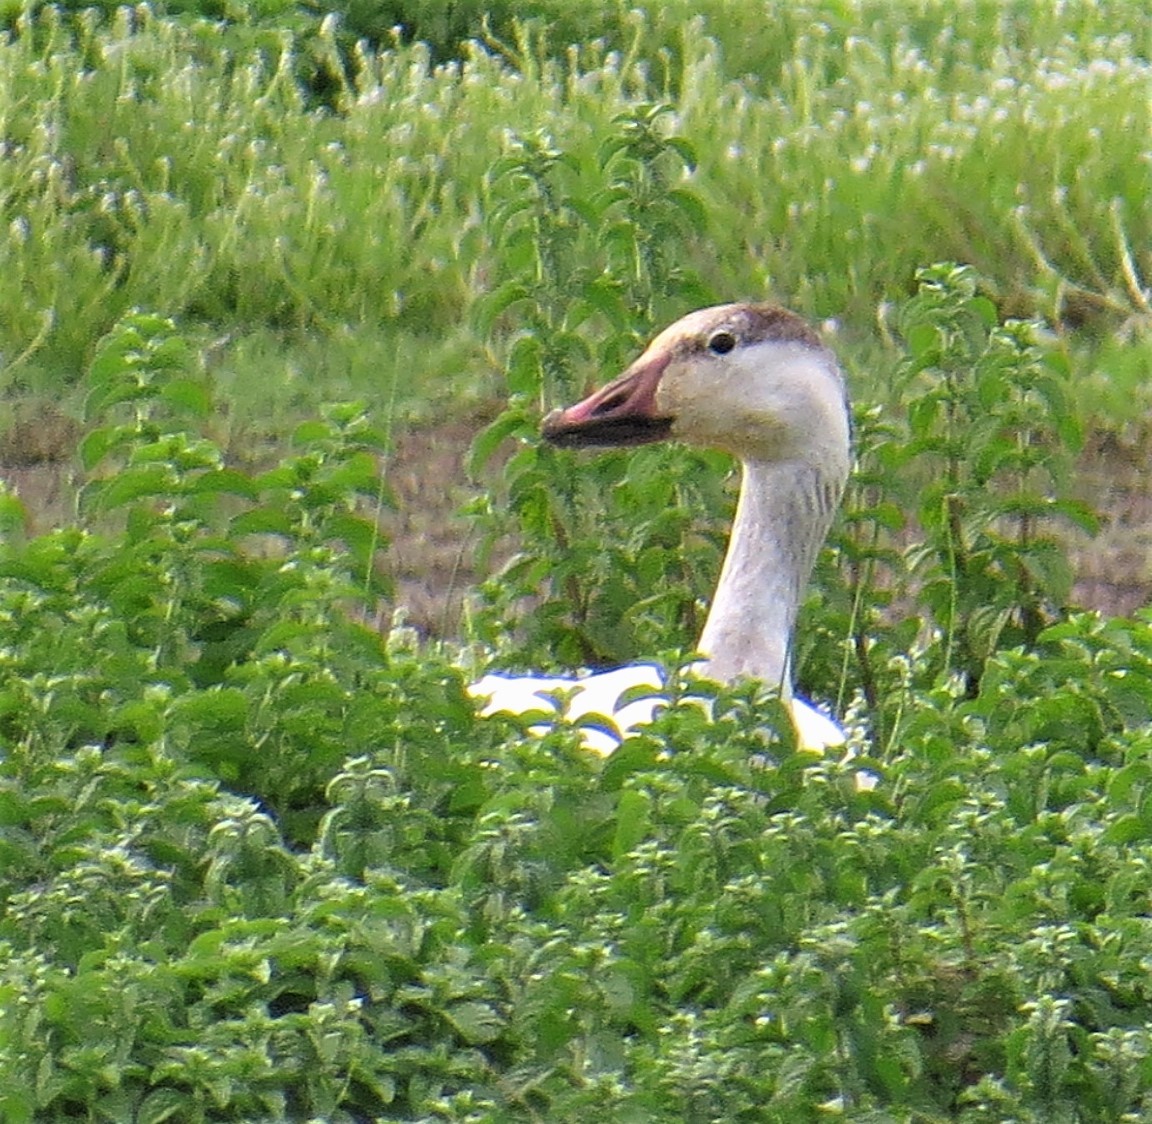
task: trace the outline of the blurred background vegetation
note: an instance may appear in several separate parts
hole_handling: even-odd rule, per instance
[[[684,138],[693,155],[679,178],[701,204],[695,222],[661,232],[662,253],[700,276],[700,297],[773,296],[816,318],[836,318],[854,346],[883,340],[876,309],[911,294],[913,268],[938,259],[971,263],[1008,313],[1041,315],[1095,347],[1085,368],[1083,409],[1138,417],[1145,350],[1115,355],[1115,336],[1140,334],[1147,311],[1148,181],[1148,22],[1129,4],[1038,6],[968,2],[956,4],[811,3],[765,13],[747,3],[662,4],[649,12],[608,3],[577,14],[568,4],[175,4],[140,8],[7,4],[0,67],[5,100],[3,186],[5,288],[0,318],[6,396],[36,390],[59,402],[106,329],[130,306],[159,308],[211,336],[214,369],[234,387],[238,413],[274,426],[280,412],[345,389],[387,391],[402,370],[404,407],[419,411],[499,391],[499,370],[469,322],[474,304],[518,267],[493,225],[492,165],[523,137],[546,136],[568,163],[561,191],[586,197],[604,185],[598,154],[616,119],[641,103],[667,103],[666,130]],[[682,299],[652,311],[661,318],[684,307]]]

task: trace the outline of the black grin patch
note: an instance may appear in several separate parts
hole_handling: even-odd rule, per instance
[[[614,418],[594,418],[569,426],[561,422],[545,426],[542,434],[549,443],[562,448],[597,447],[620,447],[642,445],[667,439],[671,433],[673,419],[668,417],[621,416]]]

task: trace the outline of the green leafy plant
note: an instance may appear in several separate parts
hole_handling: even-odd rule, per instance
[[[491,185],[493,222],[502,256],[519,267],[482,305],[484,330],[507,355],[510,404],[475,441],[473,463],[479,468],[504,438],[534,436],[541,404],[573,399],[577,393],[577,375],[594,357],[601,367],[621,367],[657,313],[679,299],[703,300],[702,285],[678,264],[677,245],[703,233],[704,215],[694,195],[672,183],[693,157],[687,142],[661,128],[668,106],[645,106],[617,121],[618,133],[603,144],[590,168],[539,137],[515,140],[513,153],[494,166]],[[717,458],[668,450],[645,450],[633,457],[604,456],[586,471],[572,473],[570,456],[533,442],[522,445],[501,472],[511,511],[529,549],[512,559],[484,589],[487,606],[472,621],[479,639],[498,645],[514,618],[529,632],[522,652],[551,654],[561,662],[593,664],[629,658],[645,647],[668,648],[694,632],[701,573],[716,554],[716,543],[685,523],[675,496],[709,509],[706,498],[724,507],[715,481],[697,486],[698,466]],[[609,328],[608,340],[593,351],[588,330],[591,324]],[[489,534],[507,533],[507,526],[487,515]],[[528,595],[536,600],[528,618],[515,611]],[[652,593],[663,577],[667,593]]]
[[[1152,1115],[1148,972],[1152,617],[1110,621],[1070,611],[1057,527],[1091,521],[1069,499],[1082,418],[1138,418],[1139,337],[1147,311],[1140,150],[1148,22],[1133,4],[994,10],[976,0],[930,11],[800,4],[774,13],[774,36],[749,34],[750,6],[713,1],[597,15],[606,42],[498,23],[425,5],[442,42],[359,48],[327,11],[179,6],[63,16],[52,6],[8,5],[0,78],[5,94],[0,313],[6,408],[31,393],[83,407],[79,510],[40,534],[13,492],[0,492],[0,1117],[6,1121],[523,1120],[891,1119],[1108,1123]],[[537,666],[678,655],[713,577],[726,517],[725,460],[669,449],[581,460],[533,444],[539,414],[619,369],[653,327],[714,298],[771,292],[813,316],[836,315],[855,387],[860,471],[806,608],[801,684],[852,718],[855,760],[799,754],[765,728],[771,704],[750,686],[716,692],[711,713],[674,705],[606,762],[586,756],[571,729],[534,737],[514,718],[477,719],[458,652],[371,625],[390,590],[379,569],[388,442],[368,418],[398,404],[429,412],[498,393],[509,409],[474,447],[477,467],[519,439],[481,525],[518,534],[521,553],[482,598],[472,657]],[[1055,329],[1123,326],[1089,378],[1079,338],[994,315],[991,298],[1010,316],[1044,311]],[[874,345],[859,343],[879,302],[901,299]],[[907,278],[931,254],[977,264],[931,267],[905,305]],[[318,406],[351,390],[368,405]],[[457,26],[487,37],[459,48]],[[178,319],[129,312],[143,302]]]
[[[998,321],[994,306],[979,292],[979,278],[968,268],[942,264],[919,272],[919,291],[899,312],[898,325],[908,353],[895,374],[894,392],[906,407],[905,419],[885,418],[866,405],[859,411],[858,446],[861,468],[847,501],[844,528],[838,540],[844,589],[836,593],[837,576],[825,567],[821,573],[832,588],[807,650],[835,651],[837,637],[848,637],[839,669],[841,688],[852,683],[873,715],[881,742],[897,720],[900,678],[908,666],[922,683],[957,676],[962,694],[978,696],[985,665],[994,653],[1008,648],[1042,649],[1045,630],[1067,613],[1073,579],[1066,552],[1067,528],[1094,533],[1097,515],[1074,496],[1075,470],[1083,439],[1071,398],[1071,376],[1066,353],[1047,339],[1038,322]],[[826,653],[824,677],[835,672]],[[809,674],[822,674],[808,662]]]
[[[797,752],[765,728],[765,701],[753,684],[716,692],[710,718],[696,705],[672,706],[606,762],[583,753],[571,729],[534,737],[514,718],[478,719],[454,653],[365,629],[356,608],[378,593],[369,550],[382,489],[364,457],[380,445],[356,407],[336,407],[298,432],[298,450],[264,473],[228,467],[210,440],[212,387],[169,320],[132,313],[100,344],[91,368],[81,526],[0,543],[0,1113],[12,1122],[128,1119],[193,1122],[281,1119],[579,1120],[593,1109],[624,1120],[761,1119],[767,1114],[1106,1121],[1148,1112],[1147,875],[1152,621],[1058,614],[1029,635],[1012,618],[993,635],[973,694],[957,674],[961,613],[905,650],[900,626],[876,627],[874,690],[890,731],[873,756],[842,760]],[[1021,540],[999,500],[1036,483],[1009,434],[1050,435],[1026,409],[1046,366],[1012,328],[1001,341],[966,273],[936,269],[903,323],[930,322],[936,341],[964,332],[973,370],[993,380],[985,427],[986,475],[971,478],[948,439],[971,402],[964,367],[908,351],[938,405],[913,418],[928,476],[982,502],[964,547],[985,568],[1031,557],[1036,528]],[[895,500],[877,472],[861,478],[872,503],[843,532],[865,544]],[[867,585],[829,586],[808,610],[820,621],[884,586],[872,573]],[[953,565],[948,549],[915,549],[925,620],[943,611],[925,575]],[[862,407],[866,465],[898,431]],[[850,577],[901,557],[876,548],[857,557],[840,548]],[[925,542],[951,543],[941,525],[924,519]],[[1021,605],[1049,587],[1009,585]],[[857,785],[862,767],[878,773],[876,789]]]

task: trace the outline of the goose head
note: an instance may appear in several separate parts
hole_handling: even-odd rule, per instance
[[[550,414],[543,423],[544,438],[560,446],[638,445],[670,438],[732,453],[743,462],[743,480],[725,560],[698,647],[710,677],[724,681],[753,676],[789,696],[792,637],[801,598],[845,486],[850,466],[850,427],[845,387],[834,356],[810,327],[793,313],[768,305],[743,303],[718,306],[691,313],[659,334],[622,376],[576,405]]]
[[[623,375],[579,403],[549,415],[543,422],[544,438],[559,446],[629,446],[670,439],[729,452],[746,463],[807,465],[839,493],[848,475],[850,459],[849,417],[844,383],[834,356],[807,322],[789,311],[767,304],[733,303],[697,310],[663,330]]]

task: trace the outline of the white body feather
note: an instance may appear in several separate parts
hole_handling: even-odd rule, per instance
[[[563,710],[563,718],[571,722],[589,715],[603,716],[608,725],[583,725],[579,732],[585,748],[601,756],[609,756],[624,739],[652,720],[657,710],[667,704],[664,695],[665,671],[656,665],[634,664],[603,672],[574,677],[510,676],[489,673],[470,686],[469,692],[484,704],[481,714],[490,715],[505,712],[516,714],[556,710],[556,698],[572,694]],[[801,749],[820,751],[845,743],[845,734],[833,719],[802,700],[793,697],[787,702]],[[653,694],[618,705],[624,693],[640,687],[650,687]],[[548,732],[545,724],[532,727],[537,734]]]

